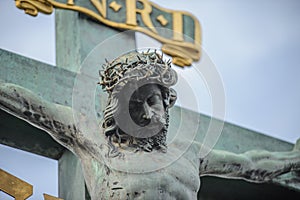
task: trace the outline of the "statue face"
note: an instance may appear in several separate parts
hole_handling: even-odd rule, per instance
[[[108,92],[109,96],[109,100],[104,112],[104,120],[102,126],[104,129],[104,133],[108,138],[108,142],[110,147],[110,152],[112,156],[116,153],[117,146],[122,147],[123,145],[134,148],[138,151],[141,150],[149,152],[154,149],[165,152],[167,147],[166,142],[169,116],[168,109],[173,106],[176,100],[176,92],[171,88],[177,81],[177,74],[171,67],[170,63],[163,61],[161,56],[154,51],[141,53],[133,52],[126,54],[109,63],[104,64],[100,74],[101,79],[100,84],[104,90]]]
[[[130,99],[129,106],[129,112],[132,119],[135,123],[141,127],[145,127],[149,125],[151,121],[154,126],[158,124],[166,124],[165,109],[162,98],[161,89],[155,84],[147,84],[137,89],[133,94]],[[150,129],[152,128],[150,127],[146,127]]]

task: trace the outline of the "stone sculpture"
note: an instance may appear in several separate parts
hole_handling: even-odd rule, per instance
[[[206,157],[200,157],[199,150],[202,146],[198,141],[186,141],[182,138],[175,141],[170,145],[166,144],[167,131],[169,120],[168,109],[172,107],[176,100],[176,92],[171,88],[177,81],[177,74],[171,67],[170,63],[164,61],[160,55],[155,52],[148,52],[142,53],[132,52],[105,64],[104,69],[100,72],[101,80],[99,84],[109,95],[107,105],[105,109],[103,122],[99,126],[99,139],[90,138],[78,127],[73,118],[73,112],[78,112],[68,107],[48,102],[26,89],[16,85],[0,82],[0,108],[28,122],[50,134],[53,138],[75,154],[80,159],[87,187],[92,199],[197,199],[197,193],[200,187],[200,176],[211,175],[233,178],[243,179],[254,182],[267,182],[282,174],[300,170],[300,148],[298,143],[292,152],[271,152],[254,150],[241,154],[237,154],[213,149]],[[190,146],[180,157],[176,157],[180,147],[188,142],[192,142]]]

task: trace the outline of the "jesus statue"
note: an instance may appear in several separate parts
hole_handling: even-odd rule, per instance
[[[191,141],[182,136],[175,139],[172,144],[168,144],[169,111],[176,101],[176,92],[172,87],[177,83],[177,75],[169,63],[163,60],[162,56],[155,52],[145,52],[141,53],[134,51],[121,56],[112,61],[105,64],[100,72],[100,80],[99,84],[108,95],[107,104],[104,110],[102,121],[97,128],[98,137],[94,138],[74,122],[73,114],[79,111],[69,107],[48,102],[41,97],[22,87],[13,84],[0,82],[0,108],[47,132],[58,142],[71,151],[78,157],[81,163],[87,188],[93,200],[106,199],[164,199],[197,199],[197,194],[200,188],[200,177],[209,175],[240,179],[252,182],[269,182],[280,175],[294,171],[295,176],[299,176],[300,164],[300,142],[296,144],[294,150],[289,152],[271,152],[260,150],[254,150],[239,154],[213,149],[205,156],[201,156],[200,149],[206,147],[198,141]],[[182,147],[189,143],[189,147],[179,156]]]

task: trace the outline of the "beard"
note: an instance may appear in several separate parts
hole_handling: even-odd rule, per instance
[[[167,111],[164,116],[159,118],[158,116],[154,116],[156,122],[159,127],[162,127],[160,131],[156,134],[149,137],[145,137],[143,138],[139,137],[135,137],[124,132],[119,128],[121,127],[115,127],[115,133],[109,136],[108,137],[109,141],[109,145],[111,148],[109,153],[110,157],[114,157],[120,155],[120,153],[117,147],[118,146],[122,149],[128,150],[133,150],[134,152],[143,151],[147,152],[151,152],[154,150],[160,151],[161,152],[166,153],[167,149],[166,138],[167,140],[167,132],[169,121],[169,115]],[[140,129],[138,135],[145,135],[145,128],[141,128],[143,129]]]
[[[167,148],[166,141],[167,132],[167,128],[164,126],[160,132],[155,135],[152,136],[147,138],[134,138],[135,142],[131,143],[139,149],[137,150],[142,150],[147,152],[151,152],[153,150],[159,150],[163,152],[166,152]]]

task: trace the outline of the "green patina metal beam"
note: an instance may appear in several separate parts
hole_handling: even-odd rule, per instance
[[[114,29],[99,24],[85,16],[76,12],[64,10],[56,10],[55,14],[56,20],[56,65],[68,71],[81,73],[82,71],[81,66],[84,61],[92,50],[106,40],[106,39],[120,35],[120,32]],[[88,199],[88,193],[85,185],[80,163],[78,159],[70,152],[67,150],[59,160],[59,196],[64,198],[66,200],[77,200]],[[96,59],[103,61],[106,58],[117,56],[115,52],[121,52],[123,53],[135,49],[135,37],[134,32],[122,33],[123,39],[118,40],[118,44],[109,46],[105,45],[97,51],[98,56]],[[67,95],[71,98],[73,90],[73,86],[67,87],[68,91],[61,96]],[[107,100],[101,96],[96,103],[98,107],[100,102],[104,102]],[[63,80],[63,76],[58,75],[60,80]],[[76,77],[73,72],[73,83]],[[94,74],[98,74],[97,70]],[[98,113],[99,117],[102,114]]]
[[[227,122],[225,122],[222,132],[214,148],[220,150],[224,150],[236,153],[242,153],[251,150],[255,149],[259,149],[271,151],[288,151],[292,150],[294,145],[290,143],[268,136],[261,133],[250,130]],[[190,124],[188,123],[195,123],[195,119],[198,119],[199,113],[179,107],[175,107],[170,110],[170,134],[175,133],[179,126],[183,126],[183,130],[189,130]],[[203,141],[205,135],[206,135],[210,121],[213,120],[218,120],[202,114],[200,114],[200,120],[199,129],[196,136],[196,141]],[[183,114],[184,112],[187,122],[183,123],[179,123]]]
[[[87,192],[85,185],[84,178],[82,172],[81,164],[74,154],[67,150],[59,160],[58,163],[59,187],[59,191],[60,197],[62,197],[66,200],[84,200]]]
[[[71,104],[72,90],[76,73],[64,69],[47,64],[22,56],[16,54],[11,52],[0,49],[0,79],[4,81],[9,83],[13,83],[19,85],[32,91],[36,94],[43,97],[47,101],[70,106]]]
[[[76,12],[65,10],[56,10],[55,14],[56,20],[56,64],[62,68],[75,72],[79,71],[82,63],[93,49],[107,39],[120,36],[120,31],[114,29],[98,23],[90,19],[86,16],[82,14]],[[105,58],[112,57],[116,57],[115,51],[124,53],[128,51],[136,49],[135,42],[135,36],[134,32],[125,32],[121,34],[123,38],[122,40],[118,40],[119,42],[117,46],[111,46],[105,45],[99,53],[99,60],[104,61]]]

